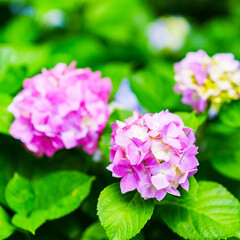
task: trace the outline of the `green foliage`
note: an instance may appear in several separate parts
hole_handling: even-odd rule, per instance
[[[34,204],[35,196],[33,188],[29,181],[28,181],[20,176],[16,173],[15,173],[14,177],[10,180],[6,188],[5,195],[6,200],[10,208],[16,212],[21,214],[26,215],[32,210]]]
[[[21,66],[17,67],[11,64],[9,64],[3,73],[2,73],[0,81],[0,88],[2,93],[12,94],[18,91],[22,86],[23,81],[26,76],[27,70],[27,68],[23,66]]]
[[[160,203],[157,214],[159,214],[164,222],[175,232],[186,239],[210,239],[208,240],[228,238],[232,236],[236,236],[240,226],[239,223],[240,206],[238,200],[220,184],[213,182],[201,181],[203,182],[199,182],[199,189],[198,187],[196,198],[187,195],[183,197],[177,198],[172,196]]]
[[[185,191],[183,188],[181,192],[181,197],[184,198],[197,199],[197,195],[199,186],[194,176],[191,176],[189,179],[189,191]]]
[[[202,137],[205,145],[205,149],[201,149],[214,168],[216,170],[220,173],[229,178],[240,181],[240,150],[239,152],[240,146],[239,138],[240,136],[240,128],[231,127],[227,125],[221,121],[216,121],[207,125],[203,130]],[[220,117],[221,119],[221,114]]]
[[[43,0],[39,1],[37,0],[33,0],[32,3],[32,4],[34,7],[42,12],[46,12],[53,9],[62,9],[66,11],[72,11],[83,4],[86,0],[75,0],[67,1],[63,0],[53,1]]]
[[[119,184],[117,183],[109,186],[102,191],[99,198],[98,205],[98,213],[101,223],[105,229],[109,239],[120,240],[129,239],[135,236],[143,227],[150,218],[153,212],[154,208],[152,201],[147,201],[142,198],[139,193],[135,192],[136,191],[124,194],[121,193]]]
[[[24,78],[35,73],[41,69],[44,62],[48,56],[48,49],[45,47],[15,47],[11,46],[1,45],[0,48],[0,92],[2,93],[15,94],[17,90],[19,90],[22,86]]]
[[[7,186],[5,194],[7,202],[12,209],[17,212],[12,219],[13,224],[18,227],[31,232],[34,234],[37,228],[39,228],[42,224],[48,220],[52,220],[60,218],[72,212],[77,209],[90,192],[91,184],[94,178],[91,178],[82,173],[71,171],[57,171],[59,172],[49,174],[37,181],[32,183],[32,184],[25,179],[16,174],[14,176]]]
[[[143,200],[137,192],[121,194],[118,184],[110,185],[114,180],[106,167],[109,163],[111,124],[118,120],[122,121],[131,116],[133,112],[122,109],[114,109],[99,142],[99,146],[104,156],[99,162],[94,162],[92,156],[86,154],[80,149],[60,150],[51,158],[37,159],[33,154],[26,151],[20,141],[16,140],[9,135],[9,127],[13,120],[13,116],[7,109],[13,98],[22,88],[24,79],[32,77],[40,72],[42,68],[50,69],[60,62],[69,63],[76,61],[79,68],[89,67],[95,71],[100,70],[103,77],[111,77],[113,87],[109,101],[113,100],[121,82],[126,77],[130,82],[131,88],[146,111],[153,113],[168,109],[181,116],[185,125],[195,130],[199,151],[197,157],[199,161],[197,179],[208,179],[221,183],[239,198],[240,164],[240,108],[239,101],[224,104],[218,116],[214,119],[207,119],[207,113],[197,114],[188,106],[181,104],[181,96],[172,91],[175,84],[174,77],[173,64],[183,58],[187,52],[203,49],[211,55],[220,52],[232,52],[240,60],[240,16],[240,5],[238,1],[221,0],[185,1],[101,0],[77,0],[65,1],[33,0],[29,1],[5,0],[0,2],[0,143],[0,240],[11,236],[11,240],[27,239],[32,240],[51,240],[108,239],[105,229],[110,239],[128,239],[136,235],[135,239],[141,240],[164,239],[181,239],[159,220],[159,215],[174,232],[185,238],[192,239],[219,239],[223,238],[234,239],[239,238],[239,203],[223,186],[212,182],[197,182],[194,177],[190,178],[190,192],[182,190],[179,198],[168,196],[162,201],[154,201],[160,208],[146,227],[142,228],[152,214],[153,206],[150,200]],[[148,31],[149,25],[160,17],[173,14],[185,15],[191,28],[183,48],[175,51],[158,50],[154,52],[149,40]],[[75,171],[79,171],[96,176],[97,180],[90,194],[93,178]],[[102,190],[97,207],[103,228],[97,220],[96,211],[97,198]],[[26,231],[37,234],[34,237]]]
[[[219,172],[225,176],[232,179],[240,181],[240,175],[239,177],[240,172],[239,167],[240,167],[240,163],[239,159],[240,155],[240,151],[238,149],[231,154],[226,152],[222,154],[221,155],[222,151],[214,156],[211,160],[211,162],[214,168]],[[226,151],[228,150],[226,149],[225,149]]]
[[[106,234],[103,228],[99,222],[96,222],[94,223],[87,228],[82,237],[81,240],[106,240],[108,239]]]
[[[68,214],[73,211],[77,209],[84,199],[86,198],[90,191],[91,184],[94,179],[87,176],[81,173],[77,172],[60,171],[48,175],[42,179],[34,183],[34,188],[36,196],[36,201],[35,208],[45,210],[48,212],[48,220],[56,219]]]
[[[97,39],[90,36],[82,35],[77,35],[75,36],[67,36],[61,39],[54,39],[49,42],[52,50],[51,54],[52,58],[48,65],[49,68],[51,68],[59,62],[63,62],[69,65],[73,60],[77,61],[77,66],[81,68],[90,67],[95,65],[101,63],[106,60],[106,51],[105,47],[102,42]]]
[[[119,86],[121,82],[124,78],[128,78],[130,75],[131,70],[131,66],[129,64],[125,63],[117,62],[118,63],[113,62],[115,63],[104,64],[106,65],[101,66],[99,70],[102,72],[102,76],[107,77],[109,77],[111,80],[113,89],[112,90],[110,98],[113,99],[115,95],[118,90]]]
[[[225,104],[222,108],[219,116],[221,121],[225,124],[230,127],[240,127],[240,103],[239,101],[235,101],[230,104]]]
[[[143,70],[139,71],[132,76],[130,83],[133,91],[136,95],[141,105],[148,111],[153,113],[158,112],[164,109],[170,109],[168,110],[176,109],[179,104],[180,100],[180,96],[174,93],[173,92],[173,87],[174,85],[172,64],[168,62],[162,60],[155,62],[151,63],[148,67]]]
[[[93,1],[89,1],[86,11],[85,20],[86,20],[88,29],[104,38],[111,41],[120,43],[124,43],[137,39],[134,37],[141,35],[141,28],[145,28],[150,19],[151,18],[146,6],[142,2],[138,0],[126,1],[128,0],[115,0],[109,1],[105,0],[100,2],[96,0],[91,0]]]
[[[42,210],[36,210],[32,212],[28,216],[22,215],[18,213],[15,214],[12,219],[12,224],[19,228],[30,232],[33,234],[35,234],[35,232],[40,226],[46,222],[47,218],[47,212]]]
[[[28,43],[33,41],[36,40],[40,32],[39,26],[37,24],[35,20],[28,16],[20,16],[13,19],[8,24],[5,28],[2,36],[3,40],[9,43],[13,43],[18,44]]]
[[[15,227],[10,224],[9,217],[6,211],[0,206],[0,240],[5,239],[12,235],[15,230]]]
[[[9,105],[12,101],[12,98],[8,94],[0,93],[0,103],[1,101],[0,109],[0,133],[7,134],[9,134],[9,130],[12,120],[12,115],[7,109]]]
[[[197,116],[195,111],[194,111],[190,113],[186,112],[175,112],[175,114],[179,115],[182,119],[184,123],[184,125],[188,127],[193,129],[194,131],[198,131],[197,130],[202,123],[206,120],[207,115],[205,114],[203,114],[199,116]]]
[[[237,150],[232,153],[226,153],[228,152],[222,153],[222,150],[211,159],[211,162],[214,168],[219,172],[225,176],[232,179],[240,181],[240,151],[238,150]],[[224,149],[227,151],[229,151],[230,150]]]

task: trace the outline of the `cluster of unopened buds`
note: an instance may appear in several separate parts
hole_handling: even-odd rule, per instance
[[[168,193],[179,196],[178,186],[181,185],[184,189],[188,190],[189,186],[188,178],[196,173],[198,164],[196,157],[198,148],[194,145],[195,137],[192,129],[185,127],[182,120],[178,115],[170,113],[166,110],[159,113],[141,115],[135,111],[132,117],[128,118],[123,122],[118,121],[112,124],[113,132],[112,134],[110,160],[112,163],[107,167],[112,173],[114,177],[122,178],[120,184],[122,193],[137,189],[141,194],[144,199],[153,198],[160,200]]]
[[[229,102],[232,100],[236,100],[240,98],[240,65],[239,61],[235,60],[233,54],[229,53],[216,54],[210,58],[204,50],[198,50],[200,51],[188,53],[183,60],[175,64],[174,68],[175,72],[175,79],[177,83],[174,88],[175,92],[183,94],[182,102],[191,105],[193,109],[197,110],[198,114],[202,112],[210,105],[209,113],[213,115],[217,114],[221,105],[225,102]]]
[[[69,67],[66,64],[60,63],[50,70],[43,69],[42,73],[24,81],[23,89],[14,99],[12,103],[9,107],[9,111],[13,113],[15,120],[11,126],[10,133],[16,138],[21,140],[29,150],[41,157],[44,153],[48,156],[52,156],[56,150],[64,148],[68,149],[79,146],[82,146],[85,151],[90,154],[95,152],[98,142],[99,136],[105,127],[108,120],[109,114],[108,100],[111,89],[111,82],[109,78],[105,78],[101,79],[101,72],[92,72],[89,68],[81,69],[76,69],[74,61]]]

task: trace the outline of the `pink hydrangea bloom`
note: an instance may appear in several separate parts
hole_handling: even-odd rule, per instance
[[[112,171],[113,176],[121,179],[120,185],[122,193],[137,189],[141,194],[144,199],[153,198],[160,200],[168,193],[179,196],[178,186],[180,185],[187,190],[189,189],[189,183],[188,178],[197,172],[198,161],[195,156],[198,148],[194,145],[195,137],[192,129],[185,127],[182,120],[178,115],[170,113],[166,110],[159,113],[141,115],[135,111],[132,117],[127,119],[123,122],[118,121],[112,124],[113,131],[111,141],[112,145],[110,155],[110,160],[112,163],[108,166],[108,170]]]
[[[240,65],[239,61],[235,60],[233,54],[228,53],[216,54],[212,57],[210,57],[202,50],[198,50],[200,51],[188,53],[183,60],[175,64],[174,68],[175,72],[175,79],[177,83],[174,88],[175,92],[183,94],[182,102],[191,105],[193,109],[197,110],[199,113],[204,111],[210,103],[210,109],[209,113],[217,113],[222,104],[223,103],[238,99],[240,98]]]
[[[74,61],[69,67],[65,63],[60,63],[50,70],[43,69],[41,73],[30,79],[26,79],[23,85],[24,89],[15,97],[12,103],[9,107],[9,111],[13,113],[15,119],[10,129],[11,135],[24,143],[27,149],[39,156],[43,155],[52,156],[56,150],[64,148],[68,149],[80,146],[89,154],[93,154],[96,149],[99,137],[107,122],[109,115],[108,99],[111,88],[111,82],[109,78],[105,78],[101,79],[101,72],[92,72],[89,68],[81,69],[76,69]]]

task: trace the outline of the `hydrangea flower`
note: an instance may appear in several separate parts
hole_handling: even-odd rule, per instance
[[[180,16],[170,16],[166,17],[162,17],[151,23],[148,29],[147,35],[148,35],[149,42],[154,51],[160,51],[164,49],[168,49],[172,51],[176,51],[180,50],[183,46],[188,35],[190,31],[190,26],[186,19]]]
[[[74,61],[69,67],[65,63],[60,63],[50,70],[43,69],[41,73],[29,79],[25,80],[23,85],[24,89],[15,97],[12,103],[9,107],[9,111],[13,113],[15,119],[10,129],[11,135],[24,143],[27,149],[39,156],[43,155],[52,156],[56,150],[64,148],[68,149],[80,146],[89,154],[93,154],[96,149],[99,137],[107,122],[109,115],[108,99],[111,88],[111,82],[109,78],[105,78],[101,79],[101,72],[92,72],[89,68],[81,69],[76,69]]]
[[[183,60],[175,64],[174,68],[175,72],[175,79],[177,83],[174,88],[175,92],[183,94],[182,102],[190,105],[199,113],[203,112],[207,107],[210,102],[210,108],[209,113],[212,115],[216,114],[221,106],[223,102],[229,102],[232,100],[236,100],[240,98],[240,66],[239,61],[235,60],[233,54],[229,53],[216,54],[212,57],[209,57],[205,51],[199,50],[200,51],[188,53]]]
[[[111,135],[110,159],[111,163],[107,168],[111,171],[113,176],[121,179],[120,185],[122,193],[137,189],[141,194],[144,199],[153,198],[160,200],[168,193],[179,196],[178,186],[180,185],[187,190],[189,189],[189,183],[188,178],[197,172],[198,161],[195,156],[197,153],[198,148],[194,145],[195,137],[192,129],[185,127],[181,118],[177,115],[173,114],[166,110],[159,113],[152,114],[148,113],[141,115],[135,110],[133,116],[125,120],[125,122],[118,121],[112,124],[113,132]]]
[[[121,82],[119,89],[115,95],[115,99],[114,102],[111,103],[119,106],[119,108],[121,108],[130,110],[134,111],[133,110],[137,109],[142,112],[145,111],[141,105],[140,104],[136,96],[131,89],[130,85],[129,80],[125,78]]]

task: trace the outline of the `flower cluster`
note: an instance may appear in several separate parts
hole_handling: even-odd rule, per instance
[[[186,19],[180,16],[171,16],[167,17],[162,17],[150,24],[149,28],[147,33],[150,44],[154,51],[158,51],[166,49],[173,51],[177,51],[181,49],[183,46],[185,42],[186,38],[189,33],[190,29],[190,26]]]
[[[56,150],[64,148],[69,149],[78,146],[82,146],[87,153],[92,154],[96,149],[100,133],[102,132],[107,122],[109,115],[108,100],[111,89],[111,82],[109,78],[105,78],[101,79],[101,72],[92,72],[89,68],[81,69],[75,69],[75,63],[70,64],[69,68],[66,64],[59,63],[52,69],[48,71],[44,68],[42,73],[24,81],[24,88],[14,99],[12,103],[9,107],[9,111],[15,116],[15,120],[11,126],[10,131],[11,135],[20,140],[25,144],[26,148],[39,156],[43,155],[52,156]]]
[[[122,178],[120,184],[122,193],[137,189],[141,194],[144,199],[153,198],[160,200],[168,193],[179,196],[180,194],[177,189],[180,184],[184,189],[188,190],[189,186],[188,178],[197,172],[198,161],[195,156],[198,148],[194,145],[195,137],[192,129],[185,127],[182,120],[178,115],[170,113],[166,110],[159,113],[153,114],[148,113],[142,116],[138,112],[134,112],[133,116],[125,120],[125,122],[118,121],[112,125],[113,130],[111,142],[112,145],[110,155],[110,160],[112,163],[108,166],[108,170],[112,171],[114,177]]]
[[[190,105],[200,113],[204,111],[210,102],[210,113],[217,113],[222,103],[229,102],[240,98],[240,66],[239,61],[235,60],[233,55],[229,53],[216,54],[212,57],[210,57],[202,50],[198,50],[200,51],[188,53],[185,58],[174,66],[175,72],[175,79],[177,83],[174,89],[177,93],[182,93],[183,95],[182,102]]]

